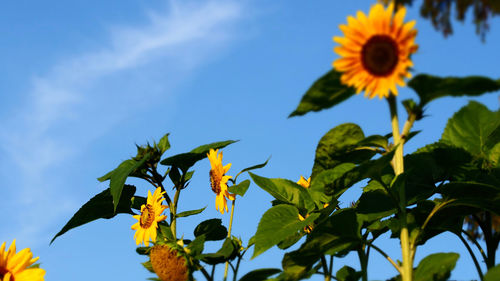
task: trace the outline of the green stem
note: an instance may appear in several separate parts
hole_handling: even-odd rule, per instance
[[[331,281],[331,275],[328,268],[325,256],[323,254],[321,257],[321,262],[324,272],[324,280],[327,281]]]
[[[246,251],[246,250],[244,251],[240,254],[238,255],[238,259],[234,273],[233,277],[233,281],[237,281],[237,275],[239,268],[241,260]]]
[[[409,235],[407,224],[406,204],[405,191],[403,187],[399,194],[401,207],[401,228],[400,239],[402,251],[403,266],[401,275],[403,281],[412,281],[413,265],[412,256],[413,256],[410,244]],[[387,99],[390,110],[394,144],[396,148],[395,154],[393,160],[393,167],[396,177],[404,172],[404,168],[403,149],[404,141],[401,137],[400,133],[397,109],[396,98],[392,93]],[[409,132],[410,128],[405,130]]]
[[[333,272],[333,260],[334,256],[332,255],[330,256],[329,269],[329,275],[331,276]]]
[[[213,279],[203,267],[200,267],[200,269],[203,274],[208,281],[212,281]]]
[[[232,237],[231,236],[231,233],[233,220],[235,205],[235,200],[236,199],[232,200],[231,211],[230,217],[230,221],[228,229],[228,238]],[[227,279],[227,275],[228,271],[229,261],[226,261],[224,275],[224,279],[222,280],[226,281]]]
[[[401,266],[400,266],[395,262],[394,261],[391,257],[382,250],[373,244],[369,244],[371,248],[375,249],[378,252],[386,258],[394,267],[400,274],[402,274],[402,270]]]
[[[461,232],[462,233],[466,235],[470,241],[472,241],[475,246],[476,246],[482,257],[484,262],[486,263],[487,257],[483,249],[480,245],[475,238],[466,231],[462,229]]]
[[[463,243],[467,249],[471,257],[472,258],[478,273],[481,281],[485,278],[484,277],[480,266],[475,255],[474,254],[471,248],[467,242],[462,236],[461,234],[456,234]]]
[[[175,240],[176,238],[176,216],[177,206],[180,194],[181,189],[179,188],[177,188],[174,196],[174,200],[172,206],[170,207],[171,219],[171,230]]]
[[[367,264],[368,266],[368,258],[363,248],[361,248],[357,250],[361,268],[362,277],[362,281],[368,281]]]

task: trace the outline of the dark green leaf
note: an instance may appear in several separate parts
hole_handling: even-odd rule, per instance
[[[264,269],[260,269],[254,270],[244,275],[239,281],[264,281],[268,279],[271,276],[281,272],[281,270],[276,268],[262,268]]]
[[[244,195],[248,189],[250,184],[250,182],[249,180],[245,180],[236,185],[230,186],[228,189],[229,192],[242,196],[244,196]]]
[[[216,142],[200,146],[186,153],[183,153],[172,156],[165,159],[160,162],[162,165],[173,166],[179,167],[184,173],[198,161],[203,159],[207,157],[207,153],[208,153],[210,149],[220,149],[226,147],[226,146],[235,142],[237,142],[233,140],[226,141]]]
[[[299,208],[304,209],[309,211],[313,210],[315,206],[314,202],[308,192],[307,189],[301,186],[296,183],[286,179],[271,179],[263,177],[258,176],[252,173],[249,173],[254,182],[260,187],[266,191],[278,200],[284,202],[295,205]]]
[[[194,257],[198,257],[203,252],[205,240],[206,236],[203,234],[198,236],[192,241],[191,241],[187,247],[189,254]]]
[[[356,281],[360,279],[362,275],[361,272],[357,272],[356,270],[351,267],[347,266],[345,266],[341,268],[341,269],[337,271],[336,275],[337,281]]]
[[[445,184],[438,189],[438,193],[442,194],[444,199],[448,201],[450,200],[454,201],[446,206],[455,206],[459,205],[473,207],[482,210],[486,210],[494,213],[500,216],[500,187],[491,185],[472,182],[451,182],[446,184]]]
[[[484,277],[483,281],[496,281],[500,280],[500,265],[498,265],[488,270],[488,271],[484,276]]]
[[[147,203],[147,199],[145,197],[139,196],[133,196],[131,199],[131,208],[139,211],[141,210],[141,206],[146,204]]]
[[[101,218],[109,219],[114,217],[116,214],[121,213],[133,214],[131,207],[132,203],[131,200],[136,190],[135,186],[125,185],[120,200],[115,212],[112,196],[109,188],[96,195],[81,207],[66,224],[52,239],[51,243],[59,236],[71,229]]]
[[[273,207],[264,213],[259,223],[255,237],[255,246],[252,258],[254,258],[285,239],[304,228],[304,227],[313,223],[316,218],[320,215],[317,213],[312,214],[303,221],[299,220],[299,210],[293,206],[282,204]]]
[[[420,98],[420,106],[422,107],[430,101],[441,97],[448,96],[458,97],[459,96],[478,96],[488,92],[496,91],[500,89],[500,83],[489,78],[477,76],[470,76],[461,78],[457,77],[440,77],[424,74],[419,74],[408,82],[408,86],[415,90]]]
[[[382,148],[386,150],[388,149],[388,140],[386,137],[379,135],[371,135],[373,136],[369,136],[359,142],[358,141],[358,146],[363,147],[363,146],[372,147],[378,147]]]
[[[221,240],[227,237],[227,229],[222,224],[222,220],[220,219],[210,219],[202,222],[195,228],[194,233],[195,237],[197,237],[201,235],[205,235],[205,240],[208,241],[214,241]]]
[[[205,263],[213,265],[231,260],[235,258],[239,252],[241,248],[241,242],[233,237],[231,238],[226,238],[221,248],[215,253],[202,254],[201,258]]]
[[[329,131],[322,137],[317,146],[313,168],[311,177],[312,179],[322,171],[334,168],[336,166],[342,163],[348,162],[357,164],[369,159],[375,154],[373,151],[363,150],[355,150],[365,138],[364,133],[358,125],[350,123],[346,123],[335,127]]]
[[[500,125],[500,112],[490,112],[487,107],[477,102],[471,101],[468,105],[459,110],[448,122],[442,136],[442,141],[449,144],[462,148],[474,155],[486,158],[488,153],[487,151],[493,147],[496,143],[500,142],[500,134],[496,134],[495,132]]]
[[[284,239],[284,240],[277,244],[278,248],[282,249],[283,250],[288,248],[292,246],[301,239],[304,235],[304,233],[302,232],[295,232],[294,234]]]
[[[149,250],[150,252],[151,247],[138,247],[137,246],[136,251],[139,255],[149,255]]]
[[[316,177],[312,179],[310,188],[308,190],[311,196],[315,203],[318,208],[322,207],[323,203],[329,202],[331,200],[331,196],[326,195],[325,191],[328,189],[330,190],[333,189],[333,182],[339,178],[347,172],[357,166],[352,163],[343,163],[338,165],[331,169],[325,170],[319,173]]]
[[[448,280],[455,265],[459,257],[459,255],[455,253],[435,253],[437,254],[432,254],[421,260],[417,268],[414,272],[414,281],[443,281]]]
[[[386,217],[395,213],[397,209],[396,203],[387,192],[383,189],[377,189],[363,192],[357,204],[356,209],[359,217],[364,221],[370,222]]]
[[[291,113],[289,117],[300,116],[312,111],[318,111],[329,108],[349,98],[355,94],[355,89],[347,86],[341,83],[340,78],[342,74],[333,69],[317,80],[304,95],[301,101],[295,111]]]
[[[171,229],[166,223],[162,222],[160,223],[159,224],[159,230],[160,230],[158,234],[160,239],[163,238],[167,241],[172,241],[176,242],[176,240],[173,234]]]
[[[198,214],[202,212],[207,208],[205,207],[203,208],[194,210],[186,211],[176,214],[176,215],[177,218],[181,217],[185,217],[194,215]]]

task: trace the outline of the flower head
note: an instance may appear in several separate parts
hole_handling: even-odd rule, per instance
[[[333,67],[338,71],[343,72],[341,82],[349,86],[355,87],[358,93],[364,90],[366,96],[372,98],[377,95],[381,98],[389,96],[391,91],[394,95],[398,94],[396,85],[405,86],[404,78],[412,77],[407,68],[414,66],[409,56],[419,48],[414,42],[417,32],[414,28],[415,21],[403,22],[407,10],[402,6],[393,16],[394,4],[390,4],[385,10],[382,4],[378,3],[372,6],[368,16],[361,11],[357,11],[357,19],[351,16],[347,18],[348,25],[339,25],[345,37],[333,37],[334,41],[341,45],[333,49],[341,57],[333,62]]]
[[[153,269],[160,279],[164,281],[187,281],[189,278],[189,271],[187,259],[177,250],[173,249],[166,245],[156,245],[151,248],[150,254],[150,258]]]
[[[217,210],[222,214],[228,211],[227,204],[227,199],[234,200],[236,195],[229,193],[227,183],[231,176],[225,175],[230,168],[232,163],[230,163],[224,166],[222,164],[222,151],[219,155],[217,150],[210,149],[209,153],[207,155],[211,165],[211,169],[209,173],[211,187],[213,192],[216,193],[216,198],[215,205]]]
[[[6,244],[4,241],[0,247],[0,281],[44,281],[45,270],[39,268],[31,267],[39,258],[33,258],[33,254],[29,248],[26,248],[16,253],[15,239],[6,252],[5,250]]]
[[[152,195],[148,189],[147,204],[141,206],[141,215],[136,215],[132,216],[139,221],[130,227],[136,231],[134,235],[134,239],[136,240],[136,244],[144,243],[148,247],[150,239],[154,242],[156,242],[158,222],[165,220],[167,216],[162,215],[163,211],[169,207],[161,204],[165,200],[163,197],[164,192],[161,192],[161,188],[159,186]]]
[[[308,225],[306,226],[305,226],[303,230],[304,230],[305,233],[309,234],[313,230],[313,226],[312,225]],[[298,216],[300,221],[304,221],[305,219],[309,217],[309,214],[305,214],[307,215],[304,217],[300,214]]]
[[[310,177],[306,180],[302,175],[298,181],[297,180],[297,184],[298,184],[305,188],[309,188],[310,187],[310,183],[311,179]]]

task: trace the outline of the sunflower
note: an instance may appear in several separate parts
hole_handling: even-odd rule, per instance
[[[399,94],[395,85],[405,86],[404,78],[411,78],[408,68],[413,66],[410,56],[419,48],[414,42],[417,32],[414,28],[416,21],[403,22],[407,10],[402,6],[393,16],[394,4],[390,4],[385,10],[382,4],[378,3],[372,6],[368,16],[361,11],[357,11],[357,18],[350,16],[346,19],[348,24],[339,26],[345,37],[333,37],[334,41],[341,45],[333,49],[341,57],[333,62],[333,67],[338,71],[342,72],[341,83],[355,87],[358,93],[364,90],[367,97],[372,98],[377,95],[381,98],[389,96],[391,91],[394,95]]]
[[[213,192],[216,193],[216,198],[215,205],[217,210],[222,214],[228,211],[227,204],[227,198],[231,200],[235,200],[235,195],[230,193],[229,194],[227,183],[231,176],[225,175],[230,168],[232,163],[230,163],[224,166],[222,164],[222,151],[219,155],[217,150],[210,149],[210,150],[207,156],[210,161],[211,167],[209,174],[211,187]]]
[[[150,255],[150,260],[154,271],[162,281],[187,281],[189,278],[189,273],[188,262],[186,258],[178,251],[166,245],[156,245],[151,248]]]
[[[33,267],[29,268],[39,259],[38,257],[34,258],[32,253],[30,249],[26,248],[17,253],[16,252],[15,240],[14,240],[7,251],[5,251],[6,244],[5,242],[1,245],[0,250],[0,281],[44,281],[45,270],[39,268]]]
[[[166,219],[166,215],[161,215],[168,206],[162,205],[162,203],[165,199],[162,197],[165,192],[161,192],[161,188],[159,186],[153,194],[148,190],[147,202],[141,206],[141,214],[132,216],[139,221],[133,225],[132,225],[131,229],[136,230],[134,237],[138,246],[141,242],[145,244],[145,246],[149,246],[150,239],[154,242],[156,242],[158,222],[162,221]]]
[[[297,184],[298,184],[305,188],[309,188],[310,187],[310,183],[311,179],[310,177],[306,180],[302,175],[299,180],[298,182],[297,180]]]

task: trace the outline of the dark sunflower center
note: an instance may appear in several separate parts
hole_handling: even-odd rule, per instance
[[[363,47],[361,57],[362,63],[365,69],[371,74],[375,76],[386,76],[392,73],[396,67],[398,62],[398,47],[395,41],[391,37],[384,35],[375,35],[368,40]]]
[[[220,182],[222,177],[217,174],[214,170],[210,170],[209,174],[210,178],[210,182],[213,193],[214,192],[217,194],[219,194],[221,190],[220,187]]]
[[[4,276],[9,272],[6,268],[2,267],[0,267],[0,280],[3,280]],[[11,275],[10,278],[11,281],[15,281],[14,276]]]
[[[140,226],[143,228],[149,228],[152,224],[154,220],[154,215],[155,217],[153,206],[149,204],[147,204],[141,214],[140,221]]]

